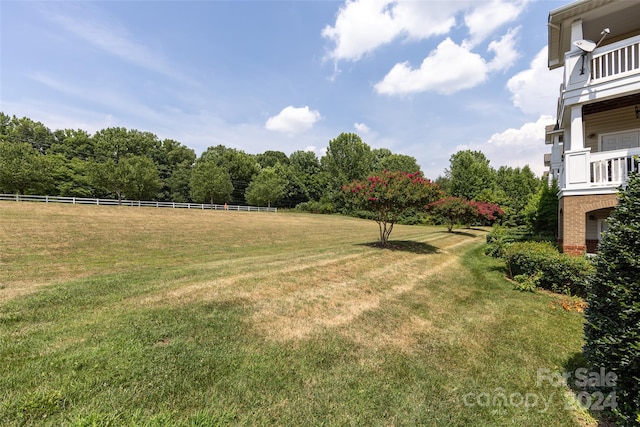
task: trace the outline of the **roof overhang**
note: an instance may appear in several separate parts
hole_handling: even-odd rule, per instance
[[[583,38],[597,42],[601,37],[601,31],[605,28],[610,28],[611,32],[607,37],[604,44],[615,40],[634,31],[638,31],[638,16],[640,16],[640,2],[625,0],[580,0],[551,11],[548,18],[548,68],[553,69],[564,66],[565,53],[572,50],[571,29],[572,23],[578,20],[582,20]]]

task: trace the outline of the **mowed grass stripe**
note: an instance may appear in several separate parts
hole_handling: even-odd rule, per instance
[[[334,251],[321,256],[297,257],[291,265],[291,260],[257,263],[252,263],[249,269],[240,268],[241,274],[210,272],[219,278],[208,280],[206,270],[196,276],[173,284],[157,293],[144,297],[141,301],[135,298],[128,304],[186,304],[196,301],[207,301],[242,300],[246,303],[258,303],[262,305],[268,305],[277,300],[279,305],[297,301],[307,301],[315,294],[330,294],[330,290],[337,288],[358,289],[362,287],[367,288],[370,297],[375,287],[375,282],[383,278],[386,282],[396,272],[406,276],[410,270],[420,270],[420,276],[428,275],[446,259],[451,258],[446,253],[457,246],[472,242],[468,235],[432,233],[424,233],[416,243],[421,243],[444,239],[439,248],[431,247],[434,255],[414,254],[400,250],[392,251],[376,248],[370,248],[350,245],[347,251]],[[406,284],[392,288],[397,292],[401,289],[411,290],[411,285],[406,286],[407,276],[400,281]],[[358,304],[363,306],[363,296],[358,294],[352,296],[361,300]],[[236,263],[229,264],[238,267]]]
[[[559,296],[516,292],[504,278],[500,261],[481,256],[484,231],[471,229],[449,234],[438,228],[395,226],[390,250],[371,246],[378,234],[376,223],[349,218],[282,213],[254,215],[104,207],[43,206],[0,203],[2,219],[11,218],[12,233],[0,230],[0,242],[33,245],[12,249],[0,268],[11,268],[16,277],[0,293],[6,297],[20,278],[31,293],[0,300],[0,425],[267,425],[585,426],[589,421],[576,422],[575,414],[564,409],[566,389],[536,385],[537,368],[564,371],[582,344],[582,315],[560,309]],[[533,393],[552,402],[545,411],[516,405],[480,405],[473,397]],[[48,249],[41,239],[45,235],[55,249]]]

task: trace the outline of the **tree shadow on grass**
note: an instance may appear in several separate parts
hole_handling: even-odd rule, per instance
[[[444,230],[442,231],[440,231],[440,233],[449,234],[459,235],[462,236],[475,238],[479,236],[476,235],[465,231],[455,230],[450,231]]]
[[[359,244],[361,246],[365,246],[373,248],[394,251],[400,251],[409,252],[417,254],[433,254],[441,252],[438,247],[422,242],[398,240],[391,240],[393,241],[388,241],[386,245],[381,245],[380,242],[374,242]]]

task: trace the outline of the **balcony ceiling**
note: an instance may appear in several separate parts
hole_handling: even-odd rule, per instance
[[[550,12],[549,17],[549,68],[553,69],[563,66],[565,53],[573,49],[571,42],[571,22],[581,18],[583,22],[583,38],[597,42],[601,37],[601,31],[605,28],[610,28],[611,32],[604,41],[603,45],[640,33],[640,2],[625,0],[581,0]]]

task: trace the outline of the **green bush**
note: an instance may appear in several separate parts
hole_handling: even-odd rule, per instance
[[[514,242],[504,249],[504,256],[510,278],[521,275],[528,277],[538,277],[537,286],[554,292],[582,297],[586,297],[586,280],[594,271],[592,263],[584,257],[573,257],[560,253],[552,243],[548,242]]]
[[[494,225],[491,231],[486,238],[487,245],[485,249],[485,254],[494,257],[503,257],[506,249],[511,243],[526,241],[549,241],[548,236],[544,236],[533,234],[530,232],[526,226],[514,227],[507,227],[498,225]]]
[[[629,426],[640,426],[640,175],[634,174],[630,178],[626,191],[620,195],[619,204],[608,220],[609,230],[602,238],[595,261],[596,272],[589,282],[586,314],[584,354],[593,373],[602,369],[616,374],[617,378],[613,387],[602,387],[596,390],[606,396],[610,393],[616,393],[616,407],[612,409],[618,425]]]
[[[301,203],[296,206],[296,210],[304,212],[316,213],[323,214],[331,214],[337,212],[334,206],[331,202],[313,201],[309,201]]]
[[[514,289],[516,290],[528,292],[535,292],[536,288],[539,286],[539,282],[542,276],[542,272],[538,272],[538,273],[532,276],[522,275],[518,275],[514,276],[513,280],[515,281]]]

